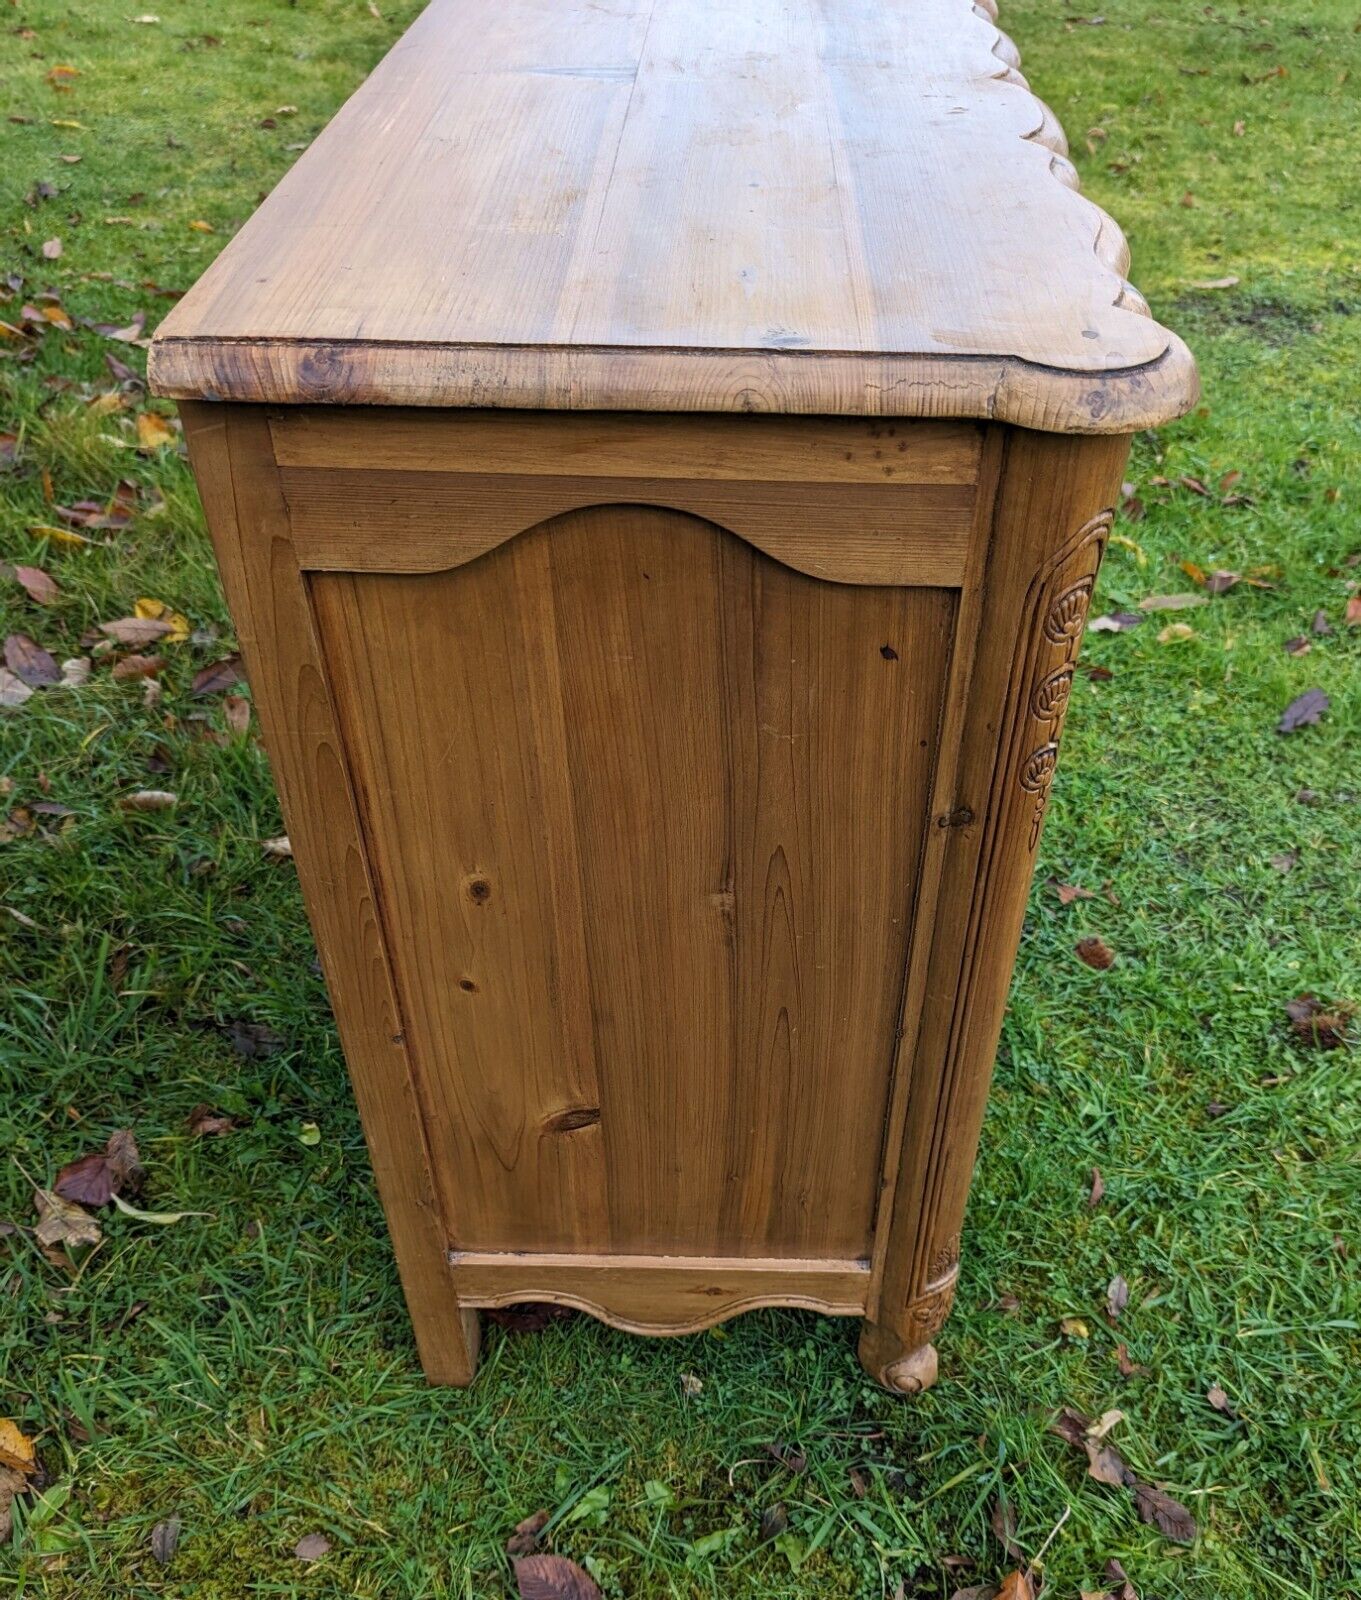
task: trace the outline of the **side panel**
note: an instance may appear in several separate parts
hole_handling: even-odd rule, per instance
[[[905,960],[956,618],[953,590],[825,583],[781,565],[719,527],[673,511],[607,505],[554,518],[455,570],[419,575],[313,572],[309,589],[388,927],[406,1027],[429,1097],[431,1158],[458,1188],[450,1203],[457,1251],[589,1251],[693,1256],[854,1260],[870,1253]]]

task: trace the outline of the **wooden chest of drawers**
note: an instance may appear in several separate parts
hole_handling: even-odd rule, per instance
[[[159,391],[177,398],[264,728],[424,1362],[432,1381],[471,1381],[480,1308],[522,1299],[563,1301],[639,1333],[687,1332],[759,1304],[790,1304],[864,1319],[861,1358],[879,1380],[909,1393],[935,1378],[934,1336],[949,1309],[977,1134],[1085,617],[1132,431],[1175,417],[1196,398],[1191,358],[1128,287],[1119,231],[1077,192],[1059,134],[983,4],[669,0],[436,0],[158,332],[151,367]]]

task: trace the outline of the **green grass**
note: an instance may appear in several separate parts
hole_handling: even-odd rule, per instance
[[[1,426],[21,435],[16,467],[0,477],[0,555],[48,567],[64,594],[44,610],[0,579],[0,623],[71,657],[86,628],[158,596],[220,640],[172,647],[160,706],[106,675],[0,715],[7,807],[55,800],[75,815],[0,845],[0,1142],[0,1217],[31,1223],[28,1184],[131,1123],[149,1168],[148,1206],[213,1213],[164,1228],[113,1215],[103,1248],[75,1275],[48,1264],[22,1229],[0,1235],[0,1409],[37,1435],[55,1501],[22,1508],[0,1566],[3,1592],[30,1595],[498,1597],[513,1590],[501,1545],[520,1517],[554,1510],[550,1547],[590,1562],[607,1596],[942,1597],[1012,1566],[987,1524],[1003,1490],[1030,1555],[1068,1511],[1046,1557],[1047,1594],[1075,1598],[1118,1556],[1146,1598],[1361,1594],[1361,1299],[1356,1270],[1361,1104],[1355,1055],[1291,1043],[1281,1007],[1299,992],[1360,999],[1357,899],[1361,631],[1340,624],[1360,545],[1361,49],[1353,5],[1327,0],[1248,10],[1110,0],[1097,27],[1057,0],[1011,0],[1007,17],[1034,82],[1067,124],[1088,188],[1130,231],[1140,285],[1201,358],[1207,400],[1190,419],[1137,445],[1130,473],[1147,508],[1101,578],[1106,610],[1191,586],[1178,565],[1281,569],[1273,589],[1243,586],[1188,615],[1196,637],[1160,645],[1162,619],[1087,644],[1110,681],[1081,680],[1003,1044],[939,1387],[911,1406],[876,1391],[854,1362],[854,1325],[771,1310],[682,1341],[639,1341],[578,1318],[530,1335],[491,1331],[474,1391],[429,1391],[421,1381],[292,868],[265,862],[259,841],[282,830],[267,769],[253,740],[203,738],[222,729],[220,702],[189,697],[191,673],[232,643],[189,473],[176,454],[137,455],[126,413],[91,414],[107,351],[142,360],[84,328],[47,334],[31,364],[0,346]],[[158,25],[109,0],[24,0],[6,11],[0,70],[5,115],[0,205],[7,268],[25,279],[0,319],[48,289],[77,317],[121,323],[190,283],[415,10],[375,20],[361,0],[160,0]],[[1115,1436],[1132,1464],[1186,1502],[1203,1530],[1191,1550],[1162,1541],[1045,1426],[1060,1404],[1126,1412]],[[58,503],[106,495],[126,476],[146,491],[133,525],[86,549],[53,548],[27,530],[54,520],[42,473]],[[1234,471],[1254,503],[1236,509],[1151,480]],[[1333,697],[1324,722],[1285,739],[1273,730],[1284,704],[1315,685]],[[287,1041],[276,1055],[243,1060],[213,1022],[266,1022]],[[184,1119],[203,1100],[242,1119],[227,1139],[193,1140]],[[115,802],[139,786],[177,790],[175,812],[128,816]],[[165,1570],[150,1557],[150,1529],[172,1515],[184,1523],[179,1553]],[[798,1543],[757,1547],[760,1511],[779,1501]],[[1120,952],[1108,974],[1089,972],[1071,952],[1091,932]],[[1301,658],[1281,649],[1322,607],[1336,627]],[[1042,881],[1051,876],[1111,893],[1063,909]],[[1115,1272],[1132,1288],[1118,1329],[1101,1312]],[[795,1477],[767,1454],[772,1442],[797,1441],[809,1467]],[[315,1530],[334,1548],[311,1567],[290,1552]],[[48,86],[55,64],[79,68],[69,94]],[[1117,1340],[1145,1371],[1120,1377]],[[1089,1338],[1060,1337],[1067,1316],[1084,1319]],[[1207,1405],[1217,1381],[1237,1416]],[[1093,1164],[1108,1192],[1087,1207]],[[1192,288],[1233,273],[1236,289]]]

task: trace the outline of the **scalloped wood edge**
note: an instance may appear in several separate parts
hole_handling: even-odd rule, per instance
[[[1168,331],[1168,347],[1157,360],[1130,368],[1084,373],[1056,370],[1011,357],[837,354],[750,350],[676,352],[662,383],[651,349],[444,345],[424,348],[440,362],[415,374],[402,360],[405,344],[157,338],[148,354],[151,391],[167,398],[278,404],[298,403],[537,410],[739,412],[990,420],[1040,431],[1080,434],[1126,434],[1161,425],[1188,412],[1200,396],[1194,359],[1182,340]],[[488,356],[495,351],[496,383],[487,384]]]

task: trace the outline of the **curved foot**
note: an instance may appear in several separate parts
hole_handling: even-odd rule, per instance
[[[866,1372],[888,1391],[905,1396],[920,1394],[934,1385],[938,1375],[938,1358],[934,1345],[928,1342],[906,1349],[902,1340],[890,1330],[867,1321],[863,1324],[859,1348],[859,1359]]]
[[[892,1363],[879,1375],[879,1382],[892,1391],[905,1395],[919,1394],[935,1384],[938,1374],[938,1359],[935,1347],[929,1342]]]

